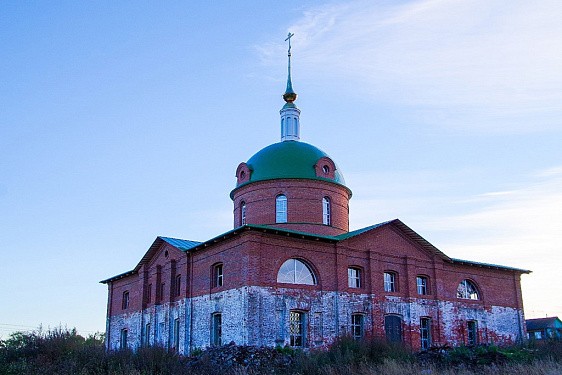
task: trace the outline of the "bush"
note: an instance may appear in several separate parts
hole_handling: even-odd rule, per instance
[[[106,352],[103,345],[103,335],[97,334],[85,338],[77,334],[76,330],[59,327],[49,331],[21,332],[14,333],[7,340],[0,340],[0,375],[45,375],[49,374],[68,375],[169,375],[175,374],[182,375],[250,375],[269,374],[334,375],[354,373],[358,375],[430,373],[434,375],[513,374],[537,375],[562,373],[562,343],[554,342],[532,348],[519,346],[505,348],[493,346],[442,348],[418,354],[417,358],[406,348],[375,339],[357,340],[343,336],[326,349],[305,351],[287,347],[281,348],[260,348],[231,345],[199,351],[195,357],[183,357],[158,347],[142,348],[135,352],[128,350]]]

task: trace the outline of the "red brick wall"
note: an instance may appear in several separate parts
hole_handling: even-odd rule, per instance
[[[349,201],[350,197],[347,189],[339,185],[322,181],[287,179],[258,182],[252,183],[237,190],[234,195],[234,227],[241,226],[240,207],[241,202],[246,202],[246,224],[255,224],[275,225],[289,229],[327,235],[337,235],[349,231]],[[283,193],[287,198],[288,224],[275,224],[275,198]],[[323,225],[322,197],[329,197],[331,201],[331,226]]]
[[[163,244],[137,274],[120,279],[111,283],[109,316],[138,311],[160,301],[156,297],[159,279],[167,284],[162,303],[188,297],[198,297],[229,289],[235,289],[247,286],[259,286],[269,288],[289,288],[293,290],[291,297],[297,299],[319,292],[345,292],[351,295],[369,295],[371,325],[366,328],[368,334],[384,337],[384,315],[391,313],[387,310],[388,304],[406,304],[415,316],[429,316],[432,321],[432,336],[434,344],[445,343],[466,343],[466,317],[462,317],[463,311],[474,311],[491,312],[493,308],[512,308],[522,311],[522,304],[519,274],[513,271],[449,263],[437,255],[430,253],[408,237],[397,227],[390,224],[337,243],[323,240],[309,240],[295,236],[279,235],[253,230],[247,230],[198,250],[185,253],[167,244]],[[313,286],[284,284],[277,283],[277,273],[283,262],[291,258],[298,258],[308,263],[317,277],[319,283]],[[456,298],[457,285],[464,279],[471,279],[479,287],[480,299],[475,301]],[[414,318],[409,326],[404,324],[404,341],[415,349],[419,348],[419,318]],[[349,288],[347,271],[350,266],[358,267],[362,270],[361,288]],[[383,273],[389,269],[398,275],[396,292],[384,292]],[[212,266],[219,262],[223,264],[223,287],[212,287]],[[426,275],[429,279],[429,294],[418,295],[416,285],[416,275]],[[478,334],[489,342],[506,342],[505,338],[497,336],[495,332],[479,327]],[[182,274],[181,297],[170,296],[176,274]],[[129,290],[130,306],[125,312],[122,308],[122,295],[125,290]],[[146,301],[146,288],[149,282],[152,286],[151,302]],[[447,310],[442,310],[439,305],[448,302]]]

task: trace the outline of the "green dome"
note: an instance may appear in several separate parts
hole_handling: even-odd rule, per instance
[[[336,166],[335,175],[335,179],[320,177],[316,175],[314,167],[318,160],[324,157],[329,157],[325,152],[307,143],[296,141],[286,141],[273,144],[264,148],[251,157],[248,161],[247,165],[251,171],[250,180],[244,184],[260,181],[276,179],[292,178],[317,180],[333,182],[345,186],[345,181],[342,174]]]

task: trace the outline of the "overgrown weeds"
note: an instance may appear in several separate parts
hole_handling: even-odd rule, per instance
[[[206,375],[254,375],[269,374],[292,375],[341,375],[345,374],[368,375],[384,374],[389,375],[417,374],[430,375],[483,375],[502,374],[541,375],[562,374],[562,343],[554,342],[539,346],[525,346],[505,348],[493,346],[438,348],[425,353],[413,354],[405,348],[375,339],[360,341],[347,337],[341,338],[325,350],[311,350],[306,352],[286,347],[274,349],[243,347],[233,345],[200,351],[197,357],[182,357],[158,347],[142,348],[134,352],[129,350],[106,352],[103,345],[103,336],[99,334],[83,337],[77,334],[76,330],[59,327],[53,330],[15,333],[5,340],[0,340],[0,375],[46,375],[50,374],[67,375],[166,375],[170,374],[187,375],[191,374]]]

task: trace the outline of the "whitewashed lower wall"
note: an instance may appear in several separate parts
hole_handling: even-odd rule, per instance
[[[477,320],[480,334],[484,341],[490,343],[515,343],[522,338],[523,313],[515,308],[495,307],[489,309],[464,307],[462,302],[457,303],[422,299],[406,299],[398,297],[387,297],[381,302],[374,302],[374,296],[363,294],[260,287],[243,287],[170,303],[152,306],[141,312],[113,316],[108,320],[108,349],[118,349],[120,345],[120,333],[122,329],[128,329],[128,346],[134,350],[142,345],[159,345],[186,355],[196,348],[204,348],[211,344],[212,314],[222,313],[222,343],[227,344],[231,342],[241,345],[272,346],[289,344],[289,311],[298,310],[306,313],[305,333],[307,346],[314,347],[326,346],[336,338],[350,332],[351,314],[358,313],[364,314],[364,326],[374,334],[383,332],[385,314],[401,315],[406,330],[418,330],[420,317],[430,317],[438,326],[439,333],[435,340],[436,344],[459,345],[465,343],[463,333],[459,328],[467,320]],[[174,322],[177,318],[180,322],[179,345],[176,349],[174,333]],[[146,333],[147,323],[151,329]]]

